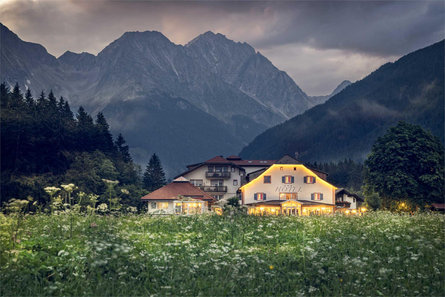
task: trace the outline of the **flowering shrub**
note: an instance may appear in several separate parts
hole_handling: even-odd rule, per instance
[[[288,217],[224,216],[209,215],[193,216],[153,216],[128,214],[119,216],[81,215],[32,215],[24,217],[13,248],[8,231],[14,219],[8,215],[0,215],[0,287],[4,296],[49,295],[55,296],[70,295],[110,296],[125,295],[167,295],[242,296],[246,295],[337,296],[359,295],[370,296],[441,296],[444,291],[445,266],[444,231],[445,216],[436,214],[398,215],[379,211],[361,216]],[[74,217],[72,235],[68,233],[71,217]]]

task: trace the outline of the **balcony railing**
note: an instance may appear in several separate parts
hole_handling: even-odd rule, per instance
[[[227,192],[227,186],[200,186],[199,188],[204,191],[207,192]]]
[[[230,178],[231,174],[230,172],[213,172],[207,171],[206,174],[206,178],[221,178],[225,179]]]

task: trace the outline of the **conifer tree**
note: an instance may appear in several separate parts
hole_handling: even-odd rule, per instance
[[[129,147],[124,139],[121,133],[120,132],[115,142],[115,145],[123,160],[123,161],[127,163],[132,162],[132,160],[131,156],[129,152]]]
[[[103,113],[99,112],[97,115],[96,122],[96,135],[95,139],[97,148],[105,152],[112,152],[114,149],[114,145],[112,136],[109,130],[109,126],[107,122]]]
[[[1,83],[0,86],[0,97],[1,107],[3,108],[7,106],[8,104],[9,90],[5,83]]]
[[[153,154],[150,159],[143,176],[143,186],[146,190],[151,191],[153,191],[165,185],[166,184],[166,180],[164,171],[163,171],[159,157],[155,154]]]
[[[76,138],[78,139],[77,143],[76,148],[81,151],[92,151],[96,148],[93,140],[95,131],[95,128],[92,117],[88,114],[82,106],[80,106],[77,113],[76,118],[77,119]]]

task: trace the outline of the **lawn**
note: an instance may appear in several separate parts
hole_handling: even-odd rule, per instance
[[[400,215],[381,212],[361,216],[285,217],[219,216],[213,215],[182,217],[152,217],[144,215],[102,216],[62,215],[27,215],[20,224],[15,241],[11,240],[17,222],[15,217],[0,215],[1,294],[5,296],[68,295],[112,296],[121,295],[166,295],[243,296],[247,295],[330,296],[336,295],[391,296],[444,296],[445,263],[444,234],[445,216],[437,214]]]

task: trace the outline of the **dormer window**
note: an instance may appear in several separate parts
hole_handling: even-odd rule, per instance
[[[290,184],[294,183],[294,177],[289,175],[285,175],[287,176],[282,176],[282,183],[286,184]]]
[[[312,184],[316,183],[316,178],[313,176],[305,176],[304,179],[304,183],[308,184]]]

